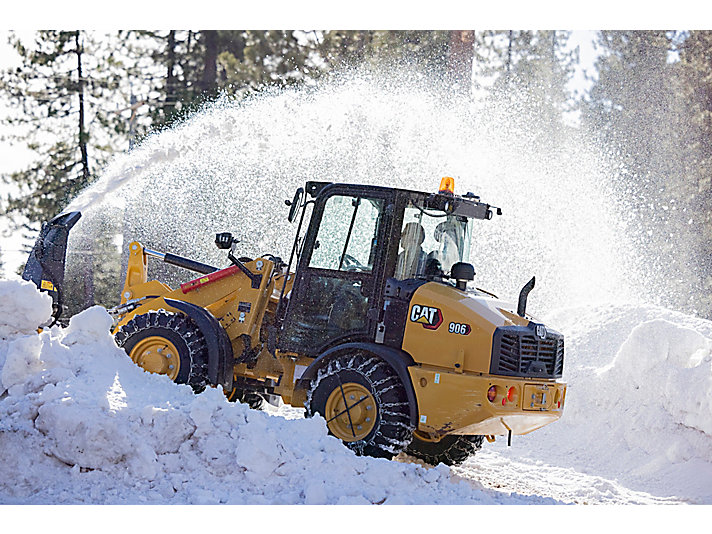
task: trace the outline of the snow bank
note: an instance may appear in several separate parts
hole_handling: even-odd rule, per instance
[[[219,390],[209,389],[196,397],[188,386],[176,385],[166,378],[142,372],[116,347],[108,331],[112,321],[104,309],[95,306],[72,318],[67,330],[54,327],[38,334],[35,327],[49,316],[48,299],[26,283],[0,281],[0,323],[4,337],[0,341],[2,388],[0,401],[0,503],[100,503],[361,504],[554,503],[551,499],[503,494],[457,478],[447,467],[427,468],[417,465],[356,456],[328,433],[321,418],[289,420],[228,402]]]
[[[189,388],[139,370],[114,343],[108,332],[112,321],[104,309],[93,307],[72,318],[68,329],[53,327],[38,334],[35,327],[49,317],[50,301],[29,283],[1,281],[0,286],[0,478],[0,503],[368,504],[555,503],[554,499],[520,495],[536,487],[536,479],[551,488],[593,479],[600,487],[538,493],[580,502],[606,502],[607,488],[626,488],[665,499],[712,504],[712,322],[650,306],[605,306],[560,310],[545,320],[568,336],[564,378],[569,386],[563,419],[526,436],[516,437],[511,448],[502,439],[459,468],[426,468],[416,464],[357,457],[328,434],[322,418],[289,420],[227,402],[219,390],[210,389],[197,396]],[[486,489],[480,480],[494,487],[502,485],[514,494]],[[643,493],[630,497],[645,502]],[[577,473],[590,474],[593,478],[583,479]]]
[[[674,497],[693,502],[712,503],[712,322],[653,306],[603,306],[562,310],[547,319],[567,335],[564,380],[569,384],[564,415],[560,421],[531,435],[522,454],[559,466],[573,467],[587,473],[609,477],[631,488],[666,497]]]
[[[26,334],[36,331],[38,325],[43,323],[50,318],[52,311],[52,298],[47,294],[40,294],[33,283],[22,280],[18,281],[0,280],[0,301],[3,311],[0,315],[0,338],[4,339],[11,335],[21,333]]]

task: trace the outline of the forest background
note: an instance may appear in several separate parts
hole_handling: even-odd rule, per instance
[[[679,253],[681,273],[697,282],[699,289],[681,296],[675,307],[712,319],[712,32],[705,30],[603,30],[592,33],[597,54],[585,91],[573,91],[570,82],[580,64],[579,50],[571,45],[571,31],[557,30],[124,30],[118,31],[50,30],[5,33],[16,54],[17,64],[0,72],[0,100],[7,104],[0,142],[23,150],[24,165],[11,169],[0,167],[6,191],[0,201],[0,215],[8,232],[34,236],[42,222],[59,213],[77,193],[97,179],[112,155],[128,150],[150,133],[183,120],[202,105],[217,98],[243,99],[268,87],[310,85],[337,69],[367,67],[405,61],[438,83],[457,88],[474,99],[522,93],[560,136],[572,129],[585,133],[607,152],[616,155],[622,168],[617,177],[630,197],[631,216],[646,222],[653,211],[658,232],[661,220],[669,236],[662,243],[671,249],[686,244]],[[0,274],[16,271],[0,249]]]

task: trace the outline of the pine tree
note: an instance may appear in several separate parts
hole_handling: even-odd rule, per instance
[[[449,67],[454,67],[450,56],[451,31],[399,30],[391,31],[379,30],[377,31],[324,31],[319,42],[319,51],[324,61],[326,71],[348,67],[365,66],[374,69],[383,69],[387,70],[404,65],[411,71],[416,71],[426,76],[432,81],[447,83],[453,81],[448,78]]]
[[[24,62],[21,67],[3,72],[0,88],[20,112],[8,117],[7,122],[14,127],[14,139],[25,142],[36,155],[35,161],[26,169],[12,173],[4,179],[19,184],[22,194],[8,199],[6,213],[20,214],[35,222],[46,220],[58,213],[74,196],[91,182],[113,151],[115,137],[124,133],[122,124],[111,105],[121,78],[107,59],[107,50],[102,48],[92,35],[78,31],[38,31],[34,42],[30,46],[13,35],[11,43]]]
[[[698,182],[689,172],[687,144],[693,134],[688,117],[688,104],[683,96],[681,64],[670,57],[674,47],[672,34],[664,31],[601,31],[599,42],[603,52],[597,63],[598,77],[583,108],[582,120],[589,134],[618,161],[621,169],[617,177],[618,192],[629,201],[630,232],[637,241],[642,254],[654,262],[651,277],[660,287],[664,285],[667,303],[691,311],[698,310],[700,301],[694,291],[690,291],[689,282],[700,279],[695,260],[700,236],[692,230],[696,212],[695,190]]]
[[[639,178],[631,185],[638,193],[655,192],[658,187],[654,176],[659,176],[658,170],[665,167],[665,161],[669,161],[670,151],[661,150],[669,139],[667,127],[674,124],[674,119],[669,112],[675,95],[674,86],[676,82],[672,67],[668,62],[670,43],[665,31],[601,31],[598,43],[603,52],[596,65],[598,77],[592,88],[582,116],[590,131],[601,143],[614,149],[620,153],[628,172]]]
[[[700,237],[700,246],[696,261],[701,267],[702,284],[700,294],[702,311],[705,316],[712,318],[712,211],[710,207],[712,203],[712,32],[695,30],[678,36],[681,42],[678,47],[683,81],[683,96],[688,105],[686,112],[692,129],[686,139],[685,172],[693,186],[693,192],[691,196],[691,207],[698,217],[697,229]]]
[[[475,36],[475,88],[498,102],[507,102],[520,115],[524,115],[537,123],[552,126],[551,130],[559,131],[563,122],[563,113],[572,109],[573,98],[567,86],[578,60],[577,52],[566,49],[570,32],[556,31],[503,30],[477,32]]]
[[[303,82],[319,75],[320,71],[314,62],[315,40],[304,32],[275,30],[269,31],[246,30],[241,32],[220,31],[217,36],[220,50],[218,58],[218,67],[220,86],[232,94],[247,94],[265,86],[287,86]]]

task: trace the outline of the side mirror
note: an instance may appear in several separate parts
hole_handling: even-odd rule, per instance
[[[303,199],[304,193],[304,189],[300,187],[296,191],[294,197],[292,201],[286,200],[285,205],[290,206],[290,210],[288,216],[288,220],[291,224],[295,220],[297,211],[301,204]]]

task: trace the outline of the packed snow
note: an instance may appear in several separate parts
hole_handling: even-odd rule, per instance
[[[446,467],[427,468],[418,465],[357,456],[328,434],[322,418],[291,420],[228,402],[220,390],[210,389],[196,396],[188,386],[173,384],[167,377],[148,374],[133,364],[114,343],[109,331],[113,320],[103,308],[93,307],[73,317],[65,330],[56,327],[37,333],[35,326],[49,318],[51,300],[27,282],[0,280],[0,383],[0,458],[0,502],[7,504],[105,503],[264,504],[440,504],[554,503],[551,499],[496,492],[455,475]]]
[[[653,504],[680,502],[712,504],[712,322],[656,306],[632,305],[601,305],[558,310],[546,317],[547,322],[566,334],[566,352],[563,377],[568,386],[565,410],[561,420],[526,436],[515,437],[511,450],[499,442],[455,470],[487,485],[496,484],[520,492],[555,497],[566,502],[618,504],[622,503]]]
[[[50,317],[51,299],[26,281],[4,280],[0,282],[0,459],[0,504],[59,504],[82,503],[127,504],[413,504],[712,503],[712,323],[657,307],[613,306],[559,310],[546,320],[568,334],[565,379],[570,384],[563,419],[527,436],[515,436],[511,448],[503,440],[490,444],[459,467],[428,467],[402,454],[394,461],[357,456],[328,434],[322,418],[303,419],[300,410],[285,407],[266,413],[228,402],[218,388],[195,395],[189,387],[140,370],[114,343],[109,331],[113,320],[103,308],[93,307],[73,317],[65,330],[56,326],[38,333],[36,327]]]

